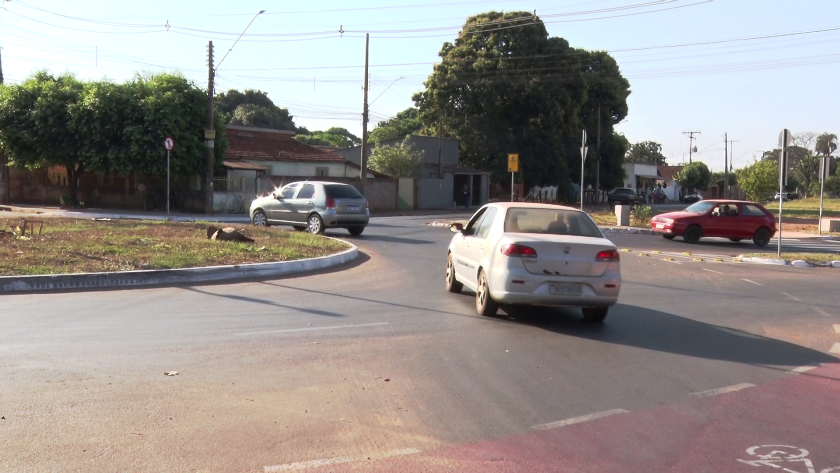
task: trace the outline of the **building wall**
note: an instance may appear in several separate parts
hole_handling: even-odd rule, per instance
[[[399,197],[398,204],[398,209],[401,210],[414,209],[416,204],[415,200],[416,194],[416,183],[414,178],[399,178],[398,193]]]
[[[418,193],[417,209],[451,209],[455,204],[453,197],[454,176],[451,174],[445,174],[443,179],[417,179]]]

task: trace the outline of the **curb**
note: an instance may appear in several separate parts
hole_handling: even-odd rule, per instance
[[[620,227],[604,226],[600,226],[602,233],[613,233],[632,234],[649,235],[653,235],[657,233],[653,231],[648,229],[632,227]]]
[[[287,275],[332,267],[351,261],[358,256],[358,247],[349,243],[352,248],[333,255],[309,259],[291,261],[176,269],[168,270],[141,270],[135,271],[24,276],[0,276],[0,294],[60,290],[91,289],[184,284],[206,282],[231,281]]]
[[[780,259],[753,257],[745,257],[739,254],[738,258],[740,261],[750,263],[765,264],[778,265],[800,267],[817,267],[840,268],[840,261],[833,261],[820,264],[815,264],[802,260],[796,260],[789,262]]]

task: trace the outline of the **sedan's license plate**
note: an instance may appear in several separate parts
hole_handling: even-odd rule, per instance
[[[664,224],[662,223],[657,223],[656,226],[657,229],[664,229]]]
[[[578,296],[581,294],[581,288],[580,284],[572,283],[549,283],[549,290],[550,294],[555,295]]]
[[[349,205],[345,206],[345,209],[349,211],[357,211],[359,210],[359,206],[357,205]]]

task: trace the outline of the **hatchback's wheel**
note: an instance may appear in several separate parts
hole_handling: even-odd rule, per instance
[[[672,240],[674,239],[676,235],[672,234],[663,234],[662,237],[668,240]]]
[[[767,245],[771,239],[771,235],[770,231],[766,228],[760,228],[755,232],[753,240],[756,246],[762,247]]]
[[[729,238],[730,241],[736,243],[742,241],[742,238]]]
[[[478,284],[476,294],[476,308],[479,315],[488,316],[493,316],[496,314],[498,307],[497,303],[493,300],[490,294],[488,282],[486,274],[483,269],[481,270],[478,277]]]
[[[254,226],[268,226],[267,218],[265,214],[262,210],[256,210],[252,217],[252,222]]]
[[[348,227],[348,231],[351,235],[356,236],[361,235],[363,232],[365,227],[363,226],[354,226],[352,227]]]
[[[324,227],[323,222],[321,218],[318,214],[312,214],[309,218],[307,227],[309,232],[313,234],[322,234],[324,231]]]
[[[454,293],[460,293],[463,287],[463,284],[457,280],[455,274],[455,270],[453,258],[450,253],[447,260],[446,273],[446,291]]]
[[[608,308],[596,308],[586,307],[581,309],[585,320],[591,322],[602,322],[606,317],[608,312]]]
[[[692,225],[687,228],[684,233],[683,237],[685,242],[693,244],[698,242],[702,235],[702,231],[700,227],[696,225]]]

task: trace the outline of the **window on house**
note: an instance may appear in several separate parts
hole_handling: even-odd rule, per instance
[[[327,167],[316,167],[316,176],[320,177],[324,177],[329,176],[329,168]]]

